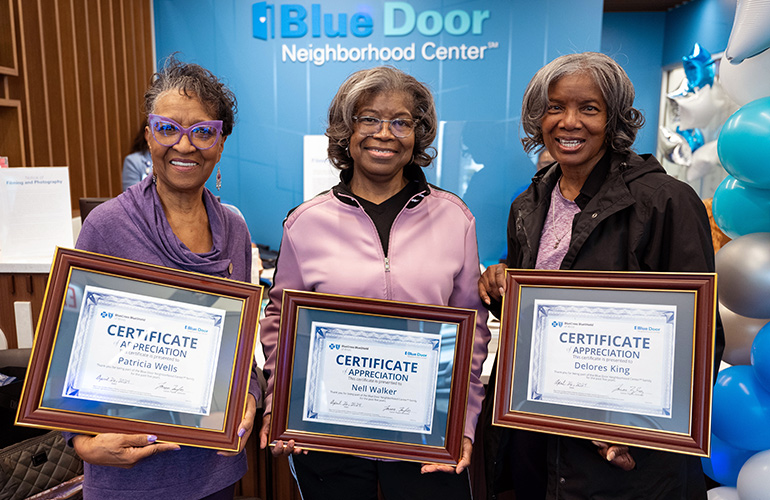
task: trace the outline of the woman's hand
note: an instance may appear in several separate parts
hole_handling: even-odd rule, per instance
[[[505,275],[506,264],[495,264],[487,268],[481,276],[478,282],[479,295],[481,299],[485,304],[490,305],[492,301],[500,302],[506,290]]]
[[[452,473],[460,474],[470,465],[471,461],[472,448],[473,446],[472,442],[468,437],[464,437],[463,442],[463,446],[462,457],[456,466],[441,464],[422,464],[421,473],[430,473],[438,471]]]
[[[156,443],[156,436],[143,434],[137,435],[132,435],[109,433],[94,436],[78,435],[72,438],[72,443],[78,456],[84,461],[94,465],[110,466],[124,468],[131,468],[142,459],[161,452],[180,449],[179,445],[168,443]]]
[[[290,440],[284,443],[285,442],[278,440],[271,451],[272,455],[276,457],[302,453],[307,455],[308,451],[300,448],[295,448],[295,444],[294,440]],[[270,427],[270,413],[263,416],[263,422],[260,431],[260,448],[263,449],[267,447],[268,443]]]
[[[634,459],[631,455],[628,446],[616,445],[612,445],[608,443],[597,441],[591,441],[598,449],[599,454],[606,460],[618,467],[626,471],[629,471],[635,468],[636,464]]]
[[[224,456],[234,456],[239,454],[243,449],[249,438],[253,428],[255,415],[256,415],[256,399],[252,394],[248,394],[246,401],[246,406],[243,418],[239,427],[238,436],[241,437],[239,448],[237,451],[231,452],[220,451],[217,455]]]

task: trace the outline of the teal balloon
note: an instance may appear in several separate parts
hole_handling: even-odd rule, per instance
[[[751,363],[756,377],[766,390],[770,391],[770,323],[759,330],[753,341],[751,351]]]
[[[730,116],[723,126],[718,138],[717,150],[720,161],[725,169],[731,176],[752,187],[770,189],[770,164],[763,159],[770,149],[770,96],[750,102],[743,106]]]
[[[713,394],[712,421],[712,432],[720,439],[732,447],[747,450],[764,450],[770,448],[770,393],[762,387],[761,383],[756,379],[751,366],[739,365],[724,369],[719,372]]]
[[[735,448],[720,439],[712,433],[711,440],[711,452],[710,457],[701,457],[704,472],[712,479],[718,483],[725,486],[736,486],[739,473],[743,465],[756,451]]]
[[[732,239],[748,234],[760,232],[770,232],[770,189],[759,189],[748,185],[731,176],[727,176],[718,187],[713,198],[712,210],[715,222],[720,229]]]

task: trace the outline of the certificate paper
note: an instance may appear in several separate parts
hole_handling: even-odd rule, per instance
[[[534,301],[535,312],[533,326],[527,400],[671,418],[676,305],[624,304],[539,299]]]
[[[68,397],[203,415],[209,414],[225,311],[220,309],[177,302],[86,285],[62,395]]]
[[[430,433],[432,429],[441,339],[434,334],[428,334],[318,322],[313,322],[311,326],[310,352],[307,373],[307,388],[304,401],[303,420],[307,421],[419,433]]]

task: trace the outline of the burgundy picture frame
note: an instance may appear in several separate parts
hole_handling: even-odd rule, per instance
[[[108,433],[135,434],[155,434],[159,441],[227,451],[238,451],[241,439],[237,434],[244,412],[250,379],[263,288],[259,285],[167,268],[78,250],[58,248],[54,257],[16,419],[17,425],[53,429],[87,434]],[[67,301],[73,302],[73,291],[68,287],[73,269],[116,278],[117,282],[130,284],[134,286],[157,285],[187,292],[198,292],[235,300],[233,304],[240,304],[240,317],[232,362],[224,422],[222,429],[211,429],[130,418],[116,417],[41,405],[46,384],[51,376],[50,370],[61,318]]]
[[[461,459],[464,426],[469,388],[476,315],[476,310],[440,306],[372,299],[290,290],[285,290],[283,296],[269,442],[271,447],[279,440],[283,441],[294,440],[295,446],[303,449],[381,458],[455,465]],[[456,324],[456,331],[447,424],[443,431],[444,445],[440,446],[417,444],[399,441],[395,431],[392,439],[371,439],[346,435],[345,426],[335,426],[337,432],[314,432],[312,428],[304,429],[291,428],[289,416],[294,368],[295,363],[302,363],[301,367],[307,367],[308,359],[298,359],[295,355],[298,316],[301,309],[330,311],[347,316],[353,321],[359,315]]]
[[[532,270],[506,269],[506,294],[503,301],[493,414],[493,425],[595,440],[707,457],[710,452],[712,391],[714,376],[714,338],[717,306],[715,273],[660,273]],[[641,291],[654,304],[655,294],[661,292],[688,293],[694,296],[694,314],[691,322],[692,332],[677,332],[675,342],[692,342],[691,366],[683,370],[692,374],[689,394],[678,394],[689,397],[689,432],[681,432],[612,423],[602,419],[569,418],[541,408],[536,411],[511,410],[515,387],[517,351],[524,349],[526,353],[532,346],[518,334],[532,328],[531,321],[522,322],[522,293],[537,297],[546,290],[558,290],[571,300],[581,300],[581,290],[606,290],[612,294],[620,294],[624,291]]]

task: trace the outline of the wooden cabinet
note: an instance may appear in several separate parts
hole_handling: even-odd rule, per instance
[[[47,284],[48,273],[0,273],[0,328],[4,333],[7,339],[9,348],[18,348],[14,302],[31,302],[32,308],[32,314],[33,328],[37,325]]]

